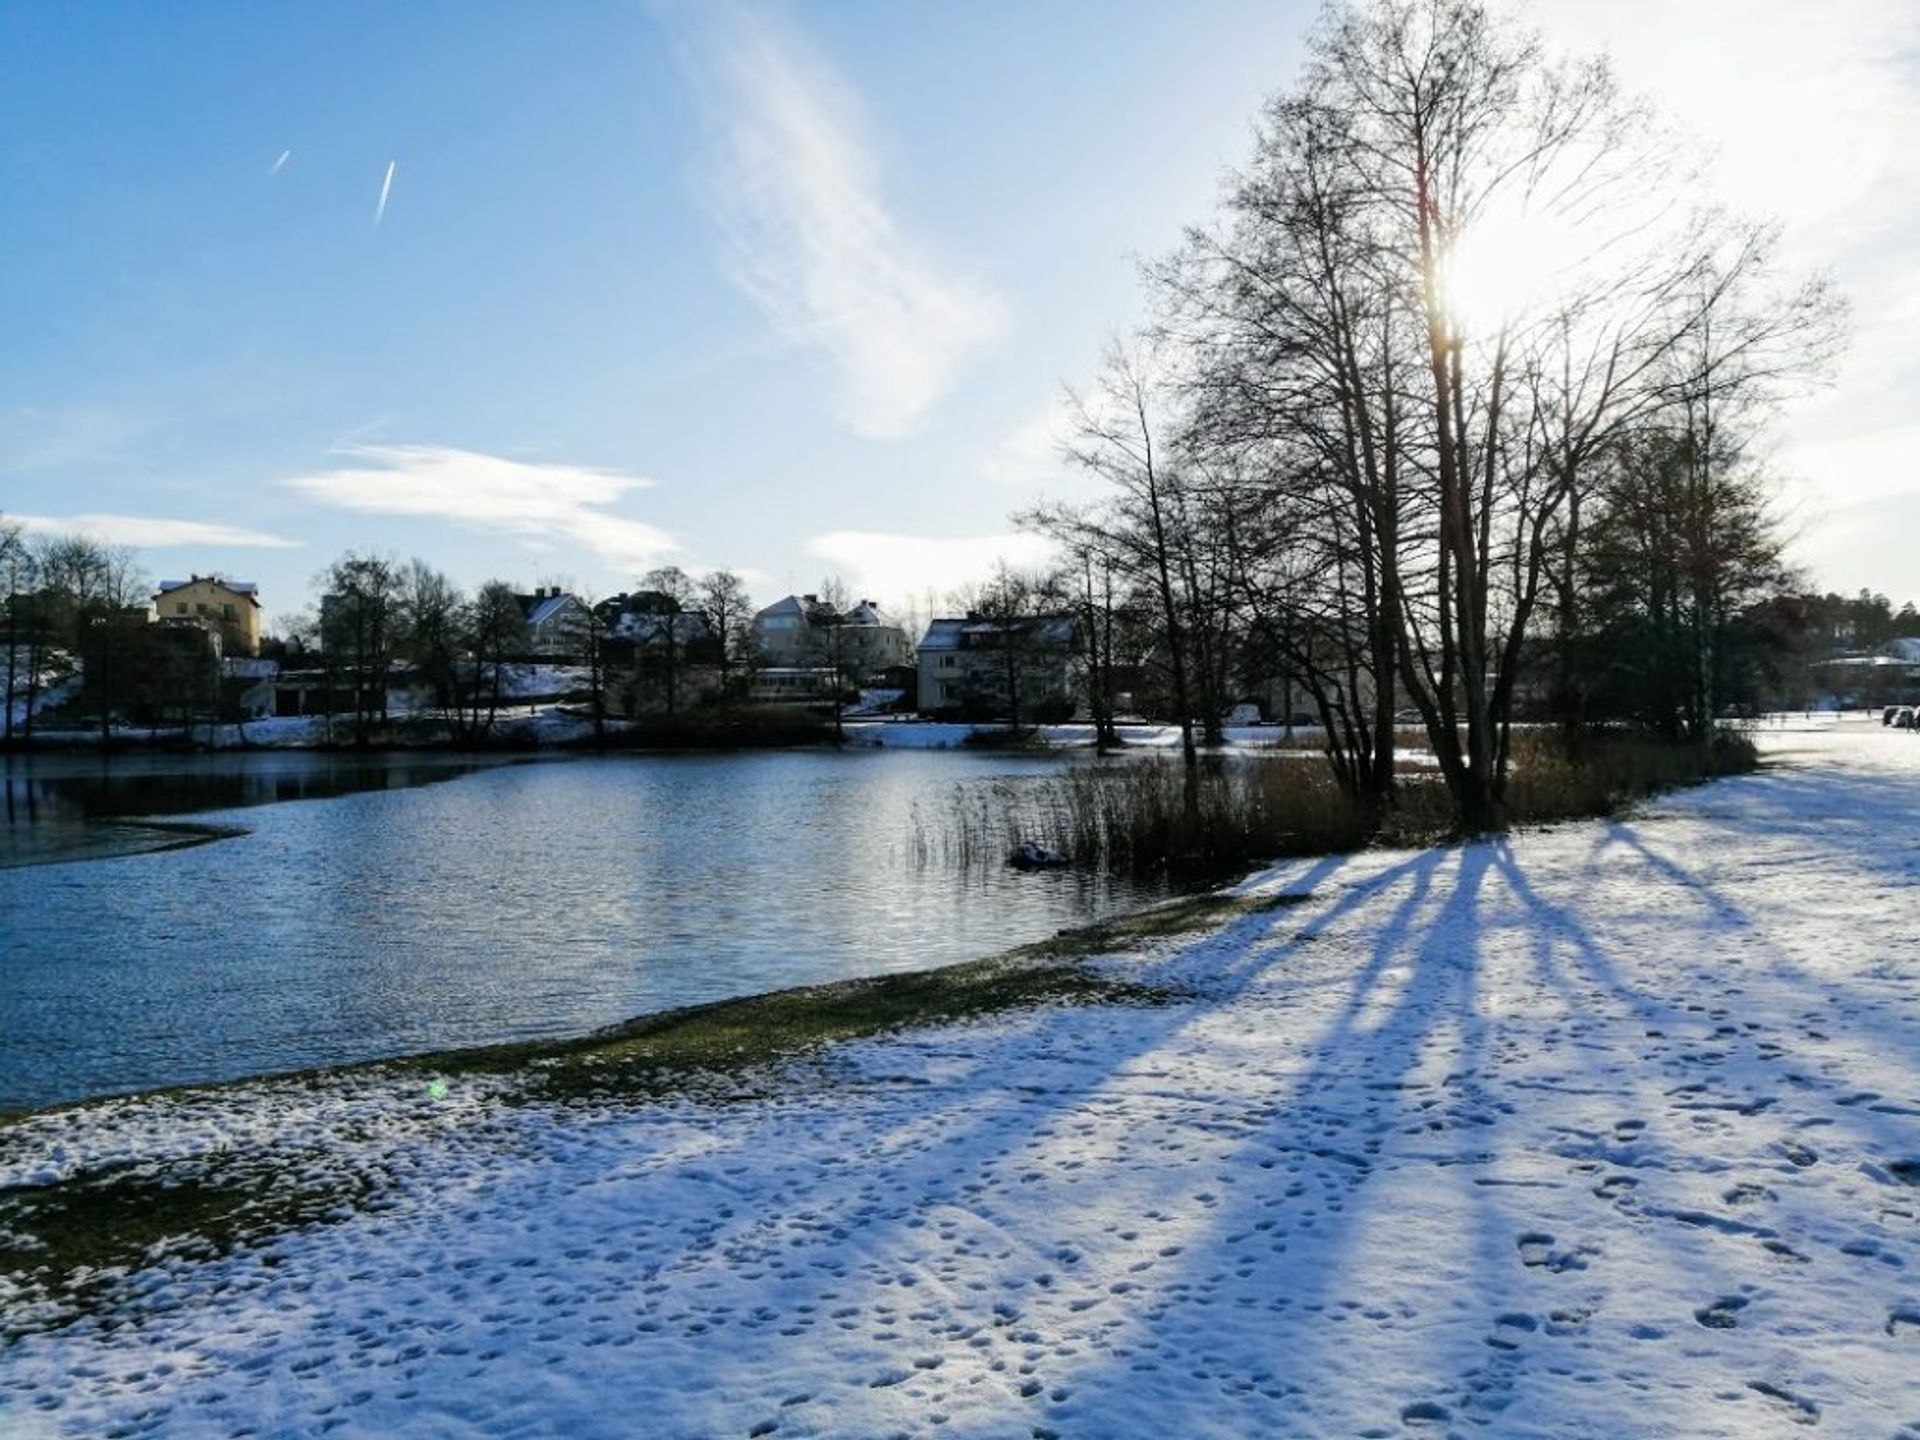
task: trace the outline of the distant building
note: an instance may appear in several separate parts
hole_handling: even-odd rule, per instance
[[[1920,637],[1904,637],[1891,640],[1871,654],[1842,655],[1811,666],[1821,686],[1843,707],[1920,703]]]
[[[918,705],[921,713],[961,719],[1002,719],[1017,709],[1022,719],[1068,718],[1075,710],[1074,661],[1075,619],[1066,615],[1040,615],[992,619],[972,613],[960,618],[933,619],[918,648]]]
[[[753,644],[764,667],[775,669],[810,669],[835,666],[867,676],[906,664],[910,645],[903,629],[889,621],[874,602],[863,599],[842,614],[813,594],[787,596],[757,612],[752,621]]]
[[[830,667],[780,667],[764,666],[754,672],[747,697],[754,702],[819,702],[832,700],[843,684],[840,676]]]
[[[692,659],[705,659],[717,639],[706,615],[683,608],[679,601],[661,591],[645,590],[615,595],[596,604],[592,612],[602,626],[610,655],[620,660],[636,659],[646,652],[666,652],[670,646]]]
[[[526,624],[529,653],[536,658],[550,660],[576,660],[586,657],[591,612],[577,597],[557,586],[538,587],[532,594],[515,594]]]
[[[160,622],[201,623],[219,635],[224,655],[255,657],[260,651],[260,607],[255,583],[224,580],[218,576],[192,576],[188,581],[162,580],[152,598],[156,617]]]
[[[274,714],[276,707],[276,686],[281,668],[279,662],[269,659],[222,659],[220,666],[224,696],[231,709],[241,718],[254,719]]]

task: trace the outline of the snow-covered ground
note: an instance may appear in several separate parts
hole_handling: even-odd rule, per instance
[[[960,747],[976,735],[992,740],[1005,728],[991,724],[914,720],[885,720],[846,725],[845,732],[847,743],[885,748],[936,749]],[[1278,725],[1226,726],[1223,736],[1230,746],[1252,748],[1281,746],[1298,737],[1309,738],[1318,746],[1319,731],[1293,730]],[[1035,726],[1027,733],[1028,742],[1055,748],[1093,748],[1097,740],[1096,728],[1090,723],[1065,723]],[[1138,749],[1173,750],[1180,745],[1181,732],[1177,725],[1124,723],[1118,727],[1125,745]],[[1310,748],[1303,753],[1317,757],[1317,748]]]
[[[1665,799],[1631,819],[1518,834],[1508,842],[1290,863],[1249,885],[1305,898],[1206,936],[1102,962],[1185,995],[1163,1006],[1056,1007],[845,1046],[747,1097],[513,1108],[473,1081],[438,1098],[361,1078],[313,1091],[274,1086],[41,1117],[0,1135],[0,1184],[43,1181],[102,1160],[178,1152],[256,1154],[373,1180],[392,1202],[221,1261],[165,1260],[120,1307],[0,1350],[0,1434],[45,1435],[1087,1436],[1771,1436],[1920,1437],[1920,738],[1846,721],[1769,729],[1773,769]]]

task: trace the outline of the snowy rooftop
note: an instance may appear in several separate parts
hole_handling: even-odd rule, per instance
[[[255,582],[226,580],[216,576],[195,576],[188,580],[163,580],[158,583],[155,593],[162,594],[203,581],[225,589],[233,593],[251,597],[257,595],[258,587]]]

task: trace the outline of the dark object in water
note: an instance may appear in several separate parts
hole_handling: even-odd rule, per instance
[[[1048,849],[1031,840],[1024,840],[1018,844],[1009,856],[1007,863],[1010,867],[1025,871],[1064,868],[1071,863],[1066,855]]]

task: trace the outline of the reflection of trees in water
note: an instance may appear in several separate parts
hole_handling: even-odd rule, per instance
[[[255,806],[292,800],[328,798],[368,790],[404,789],[451,779],[481,767],[476,765],[401,761],[377,765],[364,762],[321,763],[161,772],[105,769],[85,774],[9,775],[4,780],[4,813],[9,826],[75,823],[130,816],[178,815]]]

